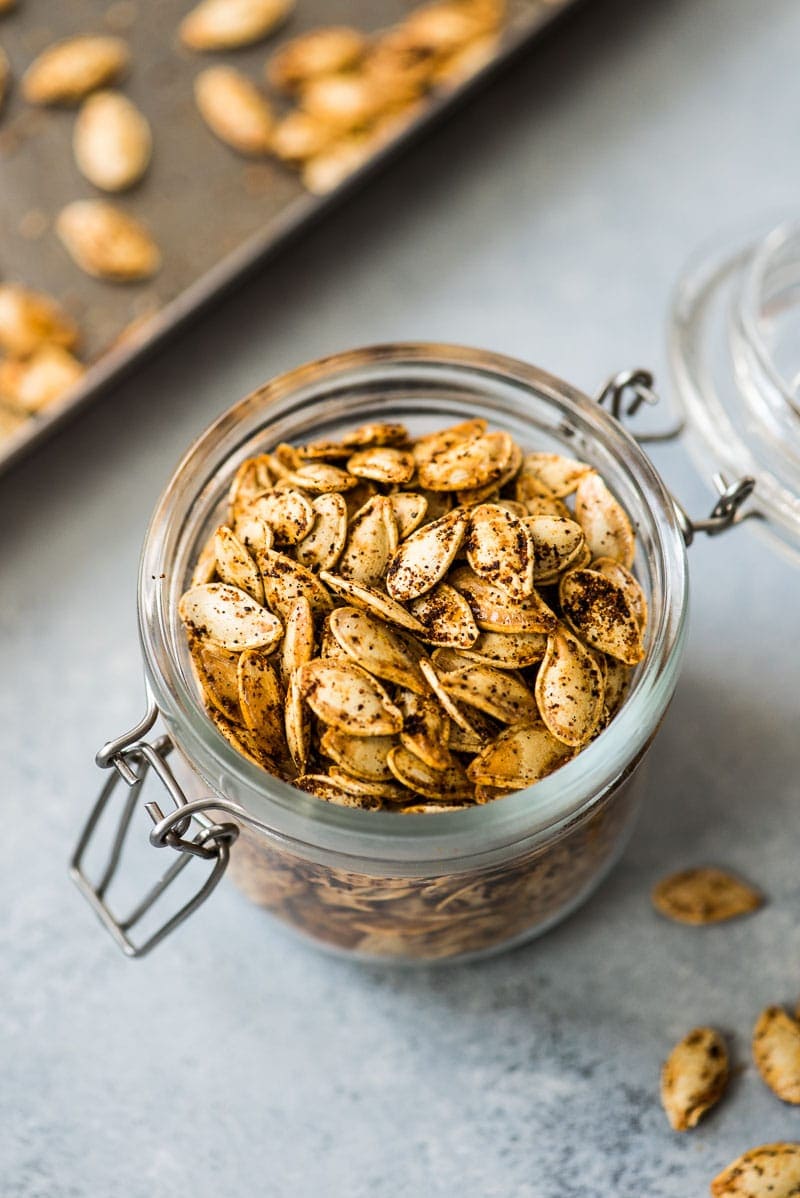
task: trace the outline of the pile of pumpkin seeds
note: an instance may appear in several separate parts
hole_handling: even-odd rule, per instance
[[[371,424],[351,430],[339,440],[279,447],[241,463],[231,486],[227,522],[212,532],[178,607],[188,635],[195,672],[210,717],[231,745],[269,772],[333,804],[408,812],[438,812],[487,802],[533,784],[567,762],[601,733],[623,701],[632,668],[644,658],[645,594],[631,571],[636,543],[630,519],[599,475],[588,464],[549,453],[524,453],[509,434],[476,419],[414,439],[400,423]]]

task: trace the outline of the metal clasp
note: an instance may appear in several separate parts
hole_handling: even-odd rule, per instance
[[[212,796],[190,802],[174,776],[167,759],[174,746],[169,736],[163,736],[151,744],[142,739],[153,726],[158,715],[158,708],[152,702],[145,716],[133,729],[103,746],[95,758],[99,767],[115,770],[103,787],[86,823],[70,863],[70,875],[121,949],[130,957],[143,957],[199,907],[217,886],[228,864],[230,847],[237,838],[239,830],[235,823],[215,823],[204,812],[211,808],[239,815],[237,805]],[[144,806],[154,824],[149,839],[155,847],[171,847],[180,854],[136,906],[124,917],[116,916],[109,905],[107,893],[118,870],[127,833],[143,786],[151,771],[161,782],[175,806],[165,816],[157,802],[151,801]],[[196,893],[143,941],[135,942],[130,934],[194,856],[214,863]],[[85,869],[85,858],[102,816],[113,800],[121,781],[130,789],[118,818],[108,857],[99,880],[92,882]]]
[[[722,474],[714,474],[713,481],[719,497],[708,518],[692,519],[681,503],[672,495],[672,501],[686,546],[690,546],[698,533],[714,536],[751,517],[760,515],[755,509],[742,510],[744,504],[754,491],[756,480],[746,475],[730,484]],[[652,406],[659,402],[659,397],[654,388],[654,377],[651,372],[638,368],[620,372],[610,378],[596,397],[596,403],[610,406],[611,414],[621,423],[635,415],[644,402]],[[632,433],[639,443],[663,442],[675,440],[682,434],[684,426],[682,421],[669,428],[655,433]],[[624,403],[627,394],[633,397],[626,408]]]

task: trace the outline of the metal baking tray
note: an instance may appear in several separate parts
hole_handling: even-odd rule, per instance
[[[191,84],[196,73],[211,61],[233,62],[254,79],[261,79],[266,56],[285,39],[314,26],[347,22],[367,31],[390,26],[417,5],[396,0],[300,0],[295,14],[277,37],[247,49],[223,55],[197,55],[181,48],[174,32],[190,4],[182,0],[72,0],[68,3],[39,5],[26,0],[0,21],[0,41],[11,62],[14,82],[0,121],[0,257],[3,277],[56,296],[77,319],[82,331],[81,358],[91,364],[79,385],[0,444],[0,472],[43,440],[200,307],[294,233],[358,185],[378,165],[444,113],[577,0],[511,0],[495,57],[468,81],[429,100],[417,118],[334,191],[323,197],[308,194],[295,172],[273,160],[247,161],[217,141],[198,117]],[[138,217],[154,232],[165,259],[160,274],[145,284],[119,285],[88,278],[71,261],[52,229],[55,216],[70,200],[98,193],[79,174],[73,160],[71,142],[74,113],[68,109],[32,109],[22,100],[17,83],[26,66],[49,42],[81,32],[118,32],[132,47],[132,68],[122,88],[148,116],[154,131],[154,155],[148,175],[132,192],[111,199]]]

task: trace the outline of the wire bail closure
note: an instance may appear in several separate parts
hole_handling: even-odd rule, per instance
[[[685,544],[689,548],[697,534],[717,535],[749,518],[760,515],[754,508],[742,512],[742,507],[755,489],[755,479],[746,475],[730,484],[722,474],[713,474],[712,479],[719,496],[708,518],[692,519],[681,503],[672,495],[672,501]],[[613,417],[622,424],[637,413],[643,404],[653,406],[659,403],[659,397],[654,388],[655,379],[652,373],[641,367],[616,373],[609,379],[596,397],[597,405],[609,407]],[[678,422],[671,428],[655,433],[633,433],[634,439],[641,444],[676,440],[684,430],[684,422]],[[633,397],[626,408],[624,401],[629,393]]]
[[[230,848],[240,833],[236,823],[216,823],[204,813],[210,808],[244,816],[235,803],[210,797],[190,802],[176,779],[167,760],[175,745],[167,734],[151,744],[143,739],[155,724],[159,708],[151,701],[143,720],[121,736],[105,744],[95,757],[99,768],[113,770],[92,809],[70,863],[70,875],[125,955],[135,958],[145,956],[208,898],[220,881],[228,865]],[[120,865],[125,840],[143,786],[151,771],[156,775],[175,806],[165,815],[155,800],[143,804],[153,823],[149,838],[153,847],[170,847],[179,854],[159,880],[124,918],[114,915],[106,896]],[[151,935],[138,942],[130,934],[194,856],[214,863],[199,889]],[[130,791],[118,817],[110,851],[99,880],[92,881],[83,866],[89,846],[93,840],[101,818],[113,800],[120,782],[124,782]],[[197,831],[191,834],[192,823],[197,824]]]

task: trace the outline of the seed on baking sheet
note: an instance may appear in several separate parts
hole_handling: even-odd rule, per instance
[[[218,138],[241,154],[259,157],[270,152],[275,121],[270,105],[254,83],[239,71],[231,67],[221,65],[208,68],[199,73],[194,82],[194,94],[197,107],[204,121]]]
[[[458,509],[431,523],[423,526],[401,543],[389,564],[386,576],[386,585],[390,595],[395,599],[405,601],[413,599],[432,589],[446,574],[461,547],[469,520],[469,513],[463,509]]]
[[[661,1071],[661,1101],[672,1128],[677,1131],[685,1131],[696,1126],[702,1117],[719,1101],[727,1085],[729,1075],[728,1056],[724,1040],[716,1030],[708,1027],[700,1027],[691,1031],[673,1048]]]
[[[358,477],[370,479],[381,483],[399,485],[409,482],[413,476],[415,469],[414,457],[408,452],[389,446],[380,446],[359,451],[347,460],[347,470]]]
[[[621,588],[625,594],[629,604],[640,626],[644,630],[647,624],[648,609],[646,600],[643,590],[638,581],[630,571],[618,561],[607,557],[597,559],[590,563],[591,570],[598,572]]]
[[[710,1187],[711,1198],[795,1198],[800,1192],[800,1142],[775,1142],[752,1149],[740,1156],[712,1180]]]
[[[334,663],[315,658],[300,670],[300,684],[303,697],[309,706],[323,722],[356,736],[392,735],[402,728],[402,714],[391,701],[387,693],[374,677],[355,664]]]
[[[278,90],[292,92],[315,76],[336,74],[355,67],[366,51],[367,39],[360,30],[342,26],[333,26],[314,29],[289,40],[272,55],[267,64],[266,72],[269,83]]]
[[[303,493],[290,488],[280,490],[274,489],[265,491],[251,500],[245,510],[247,515],[261,520],[271,528],[276,543],[280,545],[291,545],[303,540],[311,530],[315,522],[315,512],[311,502]]]
[[[194,670],[207,704],[217,708],[224,716],[235,722],[239,722],[241,718],[237,672],[239,653],[228,653],[204,640],[196,639],[189,646]]]
[[[268,651],[275,647],[283,634],[283,624],[270,612],[258,604],[244,591],[225,583],[207,583],[190,588],[180,599],[179,614],[182,620],[196,635],[230,651],[239,651],[251,648],[263,648]]]
[[[359,609],[345,606],[334,609],[329,618],[328,625],[339,647],[356,663],[371,674],[422,695],[428,691],[419,666],[423,654],[412,638],[392,629]]]
[[[559,595],[564,616],[577,635],[588,645],[629,665],[635,665],[645,656],[642,628],[628,597],[628,592],[604,575],[590,569],[576,569],[564,574],[559,587]]]
[[[46,48],[26,70],[22,83],[22,93],[28,102],[36,105],[75,104],[96,89],[117,81],[126,71],[129,61],[128,47],[122,39],[111,36],[82,35],[60,41]]]
[[[278,121],[272,132],[270,146],[271,152],[283,161],[297,164],[324,154],[337,135],[337,131],[324,121],[298,109],[289,112]],[[347,450],[343,450],[334,456],[345,458],[350,455]],[[314,453],[304,453],[305,457],[316,457]]]
[[[317,494],[349,490],[357,485],[358,479],[354,476],[330,464],[322,462],[305,462],[295,468],[286,476],[286,480],[289,484]]]
[[[504,633],[483,631],[479,633],[477,640],[471,645],[461,648],[462,657],[501,669],[521,669],[535,664],[543,659],[547,648],[548,638],[545,633]]]
[[[546,776],[565,763],[572,754],[571,750],[560,741],[553,737],[541,721],[524,723],[508,728],[478,754],[467,768],[467,773],[472,781],[483,786],[497,787],[504,790],[522,789]]]
[[[295,671],[312,659],[314,647],[314,627],[312,609],[306,596],[300,596],[286,608],[286,618],[283,642],[281,648],[281,677],[286,685]]]
[[[451,765],[452,759],[448,746],[449,742],[450,721],[436,700],[427,694],[420,695],[408,690],[401,690],[396,698],[404,719],[403,728],[399,735],[402,745],[434,770],[445,770]]]
[[[424,495],[417,492],[394,492],[389,496],[398,529],[398,536],[401,541],[417,529],[425,518],[428,508],[428,502]]]
[[[252,649],[242,653],[238,661],[237,675],[241,713],[245,724],[265,746],[270,755],[277,759],[285,754],[284,726],[284,707],[283,694],[277,675],[266,654],[262,650]]]
[[[74,200],[60,212],[56,224],[59,237],[77,265],[88,274],[99,278],[122,282],[132,282],[149,278],[157,272],[161,264],[161,253],[149,232],[136,219],[106,200]]]
[[[471,41],[436,65],[432,74],[432,81],[436,87],[449,89],[457,87],[471,79],[491,63],[496,57],[500,43],[499,37],[494,33]]]
[[[354,135],[336,140],[321,151],[307,158],[303,166],[302,177],[303,185],[311,194],[320,196],[327,195],[338,187],[352,174],[364,165],[371,155],[375,147],[368,136]]]
[[[296,552],[298,562],[312,570],[329,570],[337,564],[343,550],[347,537],[347,506],[344,498],[339,493],[328,493],[316,496],[311,502],[314,519],[312,527],[297,547]]]
[[[652,893],[653,904],[660,913],[678,922],[694,925],[722,922],[755,911],[763,904],[763,898],[757,890],[727,872],[714,867],[698,867],[672,874],[658,883]]]
[[[374,588],[365,586],[326,571],[321,571],[319,576],[329,589],[341,596],[349,603],[388,622],[417,633],[424,633],[424,627],[414,616],[388,596]]]
[[[61,399],[78,383],[85,372],[85,367],[63,347],[55,344],[44,344],[38,348],[27,358],[10,358],[0,361],[0,400],[31,414],[35,414]]]
[[[326,589],[312,572],[282,553],[272,550],[256,550],[256,562],[262,575],[266,605],[284,619],[288,609],[298,597],[306,597],[314,614],[325,614],[333,605]]]
[[[352,73],[333,74],[310,79],[303,85],[300,100],[302,109],[315,118],[342,132],[347,132],[364,127],[374,121],[387,104],[379,89],[374,88],[372,81],[361,73]]]
[[[796,1105],[800,1103],[800,1022],[788,1014],[782,1007],[773,1005],[762,1011],[754,1027],[752,1042],[753,1057],[763,1081],[782,1101]]]
[[[603,671],[593,654],[574,636],[563,627],[550,636],[547,651],[538,671],[535,688],[535,696],[542,719],[552,735],[567,745],[579,747],[587,743],[598,729],[603,714],[604,702],[604,682]]]
[[[256,564],[244,546],[229,528],[223,525],[216,532],[215,541],[216,571],[221,581],[246,592],[259,604],[264,604],[264,591],[262,579]]]
[[[0,48],[0,110],[1,112],[11,83],[11,66],[7,55],[1,45]]]
[[[295,780],[294,785],[300,789],[321,799],[339,806],[369,810],[380,810],[383,805],[382,801],[378,796],[348,792],[326,775],[315,774],[311,775],[303,774]]]
[[[479,637],[479,631],[474,621],[470,607],[466,600],[458,591],[443,582],[410,603],[410,608],[413,615],[420,620],[425,627],[424,639],[432,644],[458,648],[472,646]]]
[[[450,572],[448,582],[466,597],[476,623],[481,630],[512,633],[551,632],[558,622],[555,616],[535,590],[529,597],[517,603],[506,593],[478,575],[468,566],[460,566]]]
[[[583,529],[586,541],[593,558],[610,557],[628,568],[632,566],[635,553],[635,536],[627,515],[598,474],[593,471],[580,478],[575,497],[575,517]]]
[[[398,534],[392,506],[388,498],[380,495],[371,499],[353,516],[348,529],[346,542],[338,564],[338,571],[342,577],[367,586],[379,585],[385,577],[388,564],[397,547]]]
[[[404,786],[428,799],[443,801],[463,801],[472,797],[472,787],[458,760],[454,757],[446,770],[433,769],[418,756],[403,745],[398,745],[390,751],[387,758],[389,767],[397,780]]]
[[[284,725],[286,742],[292,759],[298,770],[304,771],[308,762],[310,750],[310,724],[303,699],[301,681],[304,667],[291,674],[285,698]]]
[[[351,776],[369,782],[389,782],[393,776],[387,762],[387,755],[396,742],[392,736],[380,736],[368,737],[354,736],[333,727],[327,727],[320,740],[320,748],[322,753],[334,761]]]
[[[467,560],[475,573],[507,593],[513,600],[523,600],[532,594],[534,575],[534,543],[523,522],[506,510],[493,504],[482,504],[471,510],[466,537]]]
[[[445,672],[441,677],[442,685],[455,700],[479,710],[503,723],[514,724],[524,721],[535,721],[538,717],[536,700],[520,677],[477,663],[471,663],[465,668]]]
[[[572,518],[545,515],[543,516],[528,516],[524,522],[534,545],[535,565],[534,572],[536,585],[545,585],[558,579],[560,574],[576,565],[585,551],[585,540],[581,527]]]
[[[179,30],[180,38],[184,45],[194,50],[207,51],[231,49],[258,42],[270,34],[285,21],[294,8],[296,0],[202,0],[181,22]]]
[[[510,434],[495,431],[460,442],[437,454],[428,461],[418,464],[419,481],[424,488],[432,490],[454,490],[481,487],[500,478],[512,457],[514,447]]]
[[[0,284],[0,348],[11,356],[26,357],[45,344],[55,344],[67,349],[73,349],[78,340],[78,328],[71,318],[51,297],[16,284]]]
[[[132,186],[142,178],[149,164],[152,150],[152,137],[148,121],[135,105],[122,93],[108,90],[94,93],[84,101],[76,119],[73,132],[73,152],[79,169],[86,179],[100,189],[111,192],[122,191]]]

